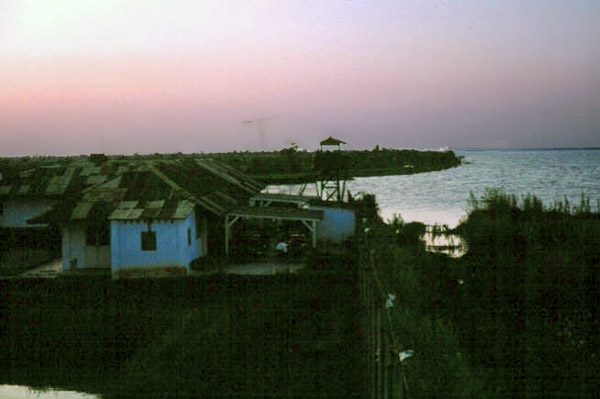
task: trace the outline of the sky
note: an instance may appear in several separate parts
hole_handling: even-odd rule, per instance
[[[331,135],[347,142],[348,149],[370,149],[374,147],[431,149],[444,148],[600,147],[600,2],[596,0],[370,0],[272,0],[0,0],[0,156],[156,153],[277,150],[296,142],[302,148],[316,149],[319,141]]]

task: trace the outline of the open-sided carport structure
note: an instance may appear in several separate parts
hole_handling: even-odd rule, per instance
[[[312,246],[316,248],[317,238],[317,225],[323,220],[324,212],[320,210],[312,210],[296,208],[268,207],[256,207],[249,206],[237,208],[231,211],[226,215],[225,222],[225,249],[227,256],[229,253],[229,241],[231,237],[231,229],[236,222],[242,218],[249,219],[284,220],[299,221],[308,228],[312,236]]]

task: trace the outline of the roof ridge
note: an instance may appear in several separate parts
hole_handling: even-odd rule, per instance
[[[249,175],[245,173],[226,163],[207,158],[197,159],[197,161],[201,161],[214,164],[220,167],[225,169],[233,176],[238,178],[242,178],[245,180],[240,180],[240,183],[250,186],[249,188],[253,191],[259,191],[263,189],[264,185]]]
[[[216,169],[215,166],[222,166],[218,164],[214,166],[209,164],[206,160],[194,159],[195,163],[199,166],[207,170],[213,174],[218,176],[230,183],[250,193],[254,192],[251,188],[247,187],[240,181],[231,176]]]
[[[184,194],[187,198],[200,205],[206,208],[210,211],[218,215],[223,214],[225,210],[217,204],[211,201],[201,200],[184,188],[182,187],[171,179],[154,165],[154,161],[148,160],[150,161],[145,161],[145,165],[147,166],[149,170],[162,180],[168,185],[176,192],[180,192]]]

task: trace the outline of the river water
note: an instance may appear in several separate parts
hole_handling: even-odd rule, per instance
[[[582,192],[591,199],[592,209],[597,210],[597,203],[600,199],[600,150],[480,150],[472,151],[456,150],[456,154],[464,157],[465,165],[441,171],[407,175],[360,178],[348,182],[348,186],[352,194],[363,192],[375,194],[380,208],[380,215],[387,221],[397,214],[406,222],[419,221],[429,225],[437,224],[455,227],[466,216],[469,193],[473,192],[477,197],[481,197],[486,188],[503,188],[507,193],[516,194],[518,198],[529,193],[534,194],[543,201],[546,206],[552,205],[555,200],[567,198],[571,205],[579,204]],[[296,193],[300,187],[296,185],[268,186],[269,192]],[[304,193],[315,195],[314,186],[309,185]]]

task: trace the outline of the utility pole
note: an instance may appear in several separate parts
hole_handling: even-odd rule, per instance
[[[275,119],[279,117],[279,115],[275,115],[270,117],[260,118],[252,120],[243,121],[242,124],[256,124],[258,127],[260,136],[261,146],[261,150],[265,150],[266,149],[264,133],[265,123],[267,121]]]

